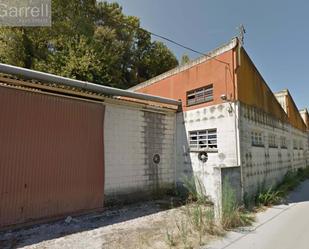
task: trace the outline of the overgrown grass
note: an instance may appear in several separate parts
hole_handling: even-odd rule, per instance
[[[282,196],[283,192],[278,190],[274,190],[271,186],[267,189],[259,192],[258,193],[255,198],[255,205],[259,207],[260,206],[270,206],[275,205],[280,203],[282,199]]]
[[[217,225],[215,219],[214,210],[214,206],[207,195],[206,196],[206,191],[202,182],[197,176],[192,178],[188,178],[184,179],[184,185],[188,191],[188,195],[185,212],[186,216],[193,231],[198,234],[199,244],[202,245],[203,243],[203,238],[206,234],[215,235],[223,234],[221,230]]]
[[[176,246],[176,240],[174,236],[173,232],[169,232],[167,229],[166,234],[166,241],[170,249],[171,248],[173,247]]]
[[[209,236],[222,236],[225,230],[241,226],[246,226],[252,223],[253,218],[243,207],[238,205],[235,193],[227,180],[223,183],[222,198],[222,213],[219,220],[215,215],[214,205],[209,199],[204,188],[204,186],[198,177],[191,178],[184,178],[183,180],[186,191],[186,200],[184,208],[184,218],[176,221],[175,224],[177,228],[174,234],[168,231],[166,235],[166,242],[170,248],[178,246],[180,243],[185,248],[191,248],[193,244],[203,245]]]
[[[224,229],[227,230],[238,227],[251,225],[254,220],[254,217],[243,207],[245,206],[240,206],[237,202],[236,196],[235,192],[231,186],[230,186],[228,178],[225,178],[223,183],[222,196],[222,205],[221,224]]]
[[[246,205],[242,206],[237,205],[235,195],[235,193],[229,184],[228,179],[224,179],[222,194],[222,220],[221,222],[224,229],[228,229],[236,227],[250,225],[254,220],[253,216],[250,214],[249,210],[255,209],[264,206],[268,207],[273,205],[280,204],[290,191],[294,190],[301,182],[309,178],[309,167],[305,167],[307,168],[302,168],[295,171],[289,171],[284,177],[280,184],[275,187],[271,187],[265,188],[263,183],[259,188],[258,193],[253,197],[253,201],[249,199],[244,201]]]
[[[198,178],[193,178],[185,181],[185,185],[188,190],[189,194],[189,199],[195,201],[194,204],[191,204],[191,209],[187,209],[188,215],[192,221],[194,226],[197,231],[206,232],[210,233],[215,235],[222,234],[222,227],[224,230],[228,230],[232,228],[251,225],[254,220],[253,215],[245,209],[245,207],[237,202],[236,194],[229,182],[228,178],[224,179],[222,191],[222,204],[220,218],[220,223],[216,222],[215,218],[213,204],[211,209],[209,206],[210,203],[209,198],[205,194],[206,192],[201,182]],[[203,205],[208,205],[208,209],[203,209]]]
[[[301,182],[307,179],[309,179],[309,166],[305,168],[301,168],[296,171],[289,171],[285,176],[281,183],[277,186],[277,189],[281,191],[283,197],[287,195],[290,191],[294,190]]]
[[[206,195],[206,191],[201,181],[198,177],[183,177],[183,184],[187,192],[186,201],[187,203],[191,203],[195,202],[204,205],[212,205],[211,201],[210,201],[208,196]]]
[[[175,228],[174,232],[170,231],[166,231],[166,244],[171,248],[175,247],[178,248],[194,248],[201,245],[205,244],[208,236],[222,234],[222,229],[218,227],[215,221],[214,211],[214,207],[212,203],[206,194],[204,187],[202,183],[198,177],[191,178],[185,177],[183,181],[186,191],[185,195],[183,194],[181,195],[186,197],[184,203],[182,211],[182,216],[175,220]]]
[[[289,192],[293,190],[303,181],[307,179],[309,179],[309,167],[305,167],[307,168],[302,168],[295,171],[288,171],[281,182],[275,187],[272,186],[267,188],[263,187],[260,187],[258,192],[254,199],[254,205],[257,207],[266,206],[270,206],[278,204],[282,202]]]
[[[171,248],[195,248],[194,245],[204,245],[209,235],[223,235],[225,231],[238,227],[249,226],[254,222],[254,216],[245,205],[240,205],[237,200],[236,194],[229,182],[228,178],[224,179],[222,187],[222,198],[220,220],[216,220],[214,213],[214,206],[209,199],[202,183],[198,177],[183,179],[186,194],[181,196],[186,196],[184,208],[183,210],[184,214],[180,219],[175,220],[175,229],[172,231],[166,231],[166,244]],[[281,183],[274,188],[272,187],[268,188],[260,187],[257,195],[253,197],[253,206],[270,206],[280,203],[282,199],[302,181],[309,178],[309,167],[293,172],[288,172]]]

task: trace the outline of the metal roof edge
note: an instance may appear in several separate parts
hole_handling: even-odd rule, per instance
[[[128,90],[135,91],[142,88],[153,84],[161,80],[169,77],[186,70],[206,61],[210,60],[215,57],[223,53],[232,49],[236,46],[238,42],[238,38],[236,37],[232,39],[227,43],[226,43],[204,55],[195,59],[184,65],[179,66],[164,73],[150,79],[135,86],[128,89]]]
[[[64,85],[71,87],[76,87],[81,89],[114,96],[120,96],[139,99],[156,102],[167,104],[176,105],[181,105],[181,101],[163,97],[147,94],[141,93],[137,93],[129,90],[125,90],[111,87],[100,85],[89,82],[78,80],[68,78],[47,73],[33,70],[14,66],[0,63],[0,72],[7,74],[15,75],[24,78],[29,79],[33,79],[46,82],[59,84]]]

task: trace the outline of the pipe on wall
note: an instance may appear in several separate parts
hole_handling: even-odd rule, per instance
[[[33,70],[23,68],[5,64],[0,63],[0,72],[13,75],[20,76],[24,78],[37,80],[50,83],[55,83],[72,87],[75,87],[103,94],[115,96],[120,96],[150,101],[173,105],[177,105],[177,106],[181,105],[181,101],[176,100],[168,98],[161,97],[153,95],[141,93],[105,86],[83,81],[68,78],[51,74]]]

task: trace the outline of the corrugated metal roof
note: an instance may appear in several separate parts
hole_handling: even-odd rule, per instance
[[[12,87],[36,92],[40,92],[55,93],[70,96],[83,98],[91,100],[101,101],[105,101],[107,99],[120,100],[118,104],[121,104],[121,101],[130,102],[135,104],[146,105],[162,108],[174,110],[178,110],[178,107],[174,105],[170,105],[162,103],[136,99],[124,97],[116,97],[108,95],[90,91],[82,89],[59,84],[52,83],[48,83],[35,80],[28,80],[22,79],[16,76],[0,73],[0,85]]]

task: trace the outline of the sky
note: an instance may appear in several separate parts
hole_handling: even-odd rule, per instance
[[[299,109],[309,107],[309,1],[305,0],[187,0],[115,0],[110,2],[117,2],[122,5],[124,14],[138,16],[141,22],[141,27],[152,32],[169,38],[201,52],[208,52],[225,43],[238,34],[237,27],[243,24],[246,30],[244,47],[267,83],[274,92],[284,89],[289,89]],[[199,55],[167,42],[163,41],[175,54],[179,59],[185,53],[189,55],[192,60]]]

